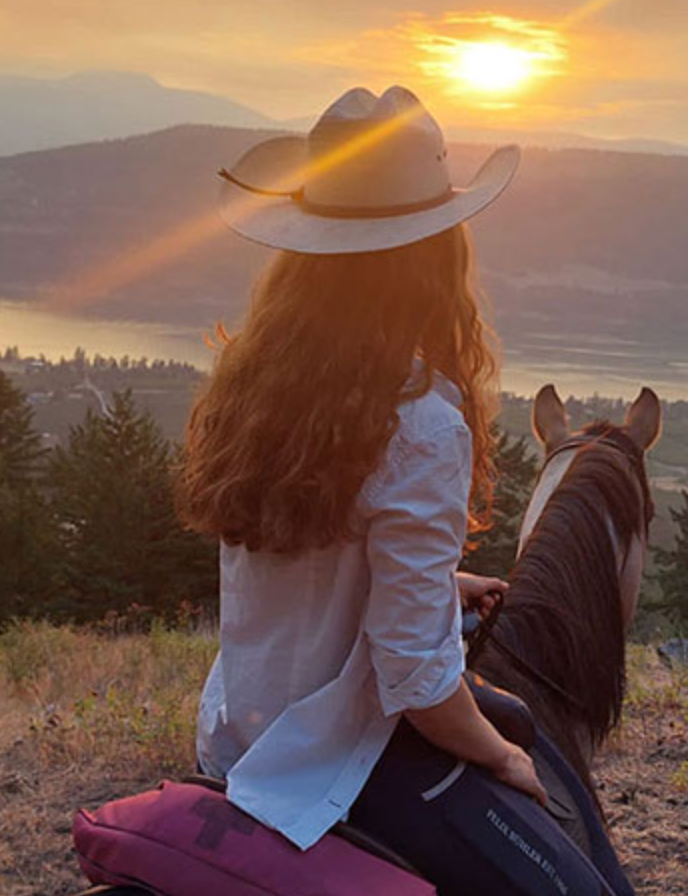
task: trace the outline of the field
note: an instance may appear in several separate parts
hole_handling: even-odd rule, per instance
[[[3,724],[0,730],[0,892],[5,896],[67,896],[85,885],[71,850],[70,823],[74,810],[80,806],[95,807],[104,801],[155,786],[162,777],[182,775],[195,771],[194,728],[197,698],[215,652],[214,636],[155,628],[149,635],[75,631],[50,627],[46,624],[24,624],[0,635],[0,703],[3,708]]]
[[[74,810],[80,806],[93,808],[105,801],[155,786],[162,777],[187,775],[194,767],[193,729],[198,693],[216,649],[213,630],[153,628],[150,634],[119,632],[115,623],[96,632],[25,623],[0,634],[0,702],[4,711],[0,734],[0,892],[5,896],[70,896],[84,885],[71,847],[70,826]],[[688,726],[688,676],[661,667],[652,648],[633,646],[629,655],[629,684],[623,723],[598,759],[596,774],[614,842],[641,896],[685,895],[688,878],[688,767],[686,741]]]

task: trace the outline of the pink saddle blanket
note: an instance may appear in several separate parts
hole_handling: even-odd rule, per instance
[[[265,827],[229,803],[224,795],[197,784],[162,782],[158,789],[108,803],[94,812],[80,809],[73,820],[73,836],[80,863],[89,880],[95,884],[139,885],[160,896],[433,896],[435,889],[420,878],[367,852],[330,832],[304,853],[276,832]]]

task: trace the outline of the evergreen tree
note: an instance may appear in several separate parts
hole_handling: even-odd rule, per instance
[[[0,370],[0,559],[0,623],[15,615],[29,615],[39,612],[39,607],[49,599],[54,582],[53,570],[56,535],[40,486],[41,467],[45,454],[41,447],[40,435],[33,430],[33,413],[23,393],[13,385],[9,378]]]
[[[662,600],[655,604],[656,609],[666,610],[683,631],[688,630],[688,491],[682,490],[683,505],[680,509],[670,508],[672,520],[679,526],[674,547],[670,550],[658,548],[654,550],[658,571],[656,578],[662,589]]]
[[[174,512],[171,468],[174,452],[149,413],[137,411],[130,390],[114,394],[108,414],[100,416],[89,410],[83,423],[71,429],[67,449],[57,449],[50,471],[55,511],[61,522],[65,557],[63,570],[67,586],[63,603],[56,611],[80,620],[96,619],[108,611],[125,612],[133,604],[149,608],[153,614],[172,616],[184,600],[196,603],[205,599],[214,605],[217,599],[215,546],[181,529]]]
[[[526,441],[523,437],[515,439],[495,426],[496,445],[495,462],[498,478],[494,493],[491,526],[487,532],[469,536],[469,550],[461,568],[482,575],[506,577],[515,561],[521,523],[534,486],[538,462],[537,457],[529,451]]]
[[[16,486],[20,483],[27,483],[35,471],[39,459],[43,453],[40,446],[40,435],[33,430],[33,412],[21,390],[15,387],[8,376],[0,370],[0,483]]]

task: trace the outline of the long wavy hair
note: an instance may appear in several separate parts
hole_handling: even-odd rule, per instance
[[[178,506],[181,519],[192,529],[253,550],[294,553],[357,535],[353,514],[354,500],[366,477],[378,466],[399,423],[398,405],[430,390],[436,370],[457,384],[463,396],[461,408],[473,435],[473,505],[483,508],[481,525],[489,514],[493,477],[489,424],[495,410],[497,364],[489,343],[491,333],[479,314],[471,242],[465,224],[410,245],[385,251],[337,255],[279,253],[259,280],[245,325],[233,335],[218,327],[223,345],[212,372],[195,402],[187,429],[185,451],[178,480]],[[422,375],[407,382],[416,355],[423,358]]]

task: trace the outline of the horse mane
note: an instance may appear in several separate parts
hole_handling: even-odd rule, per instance
[[[510,589],[494,631],[498,639],[538,671],[552,679],[582,707],[578,709],[516,667],[489,641],[475,666],[488,680],[523,697],[544,729],[552,737],[591,790],[589,771],[581,746],[572,735],[572,722],[583,723],[593,746],[600,742],[619,719],[624,692],[625,639],[616,551],[627,552],[632,536],[642,529],[638,487],[620,450],[593,441],[579,450],[546,505],[512,573]],[[621,431],[607,423],[594,423],[583,432],[592,437]],[[614,543],[610,530],[610,523],[618,542]]]

